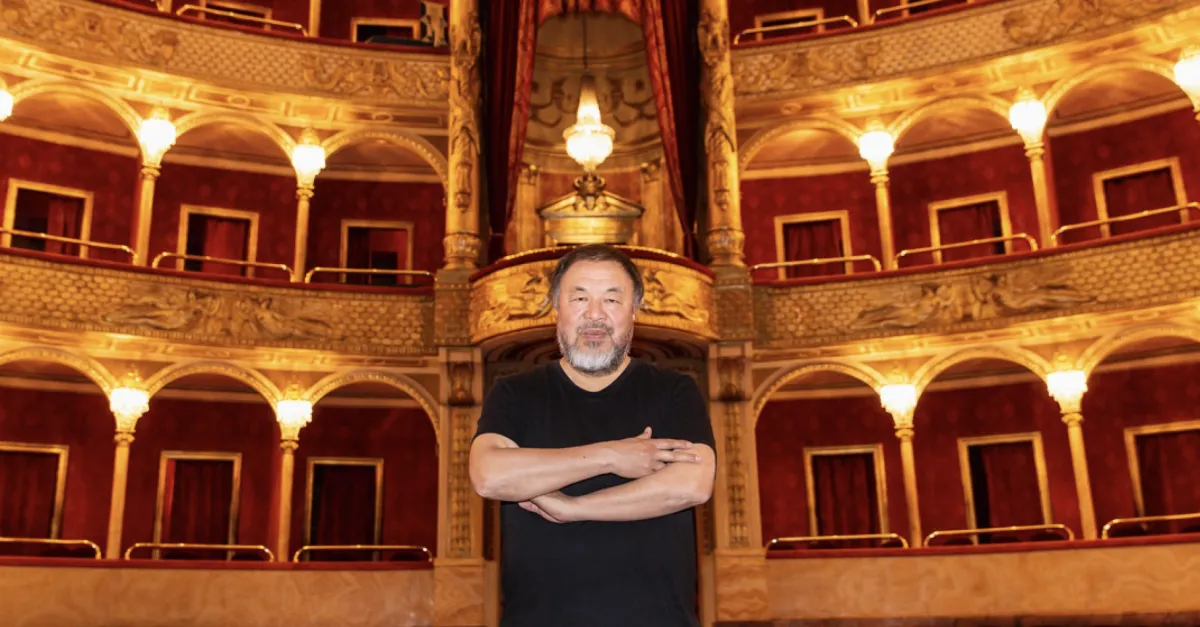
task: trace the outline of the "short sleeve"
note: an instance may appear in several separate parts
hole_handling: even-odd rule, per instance
[[[493,433],[507,437],[518,445],[522,447],[523,431],[514,411],[513,392],[509,383],[503,379],[499,379],[485,397],[477,427],[475,437],[488,433]]]
[[[671,393],[667,403],[666,415],[660,430],[655,430],[653,437],[683,439],[694,443],[705,444],[716,450],[715,440],[709,416],[708,403],[694,379],[685,375],[679,375],[671,387]]]

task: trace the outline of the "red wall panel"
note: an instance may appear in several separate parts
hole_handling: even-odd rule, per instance
[[[1083,428],[1098,528],[1114,518],[1136,516],[1132,485],[1124,439],[1124,430],[1128,427],[1196,420],[1200,418],[1194,409],[1200,406],[1200,364],[1182,365],[1099,373],[1091,377],[1083,405]]]
[[[292,264],[296,223],[296,183],[294,177],[272,175],[167,163],[163,165],[161,175],[156,184],[150,244],[150,258],[164,251],[176,252],[181,205],[191,205],[258,212],[258,237],[257,262]],[[281,272],[261,271],[260,278],[285,279]]]
[[[8,180],[12,178],[85,190],[94,193],[90,238],[97,241],[129,245],[132,241],[133,220],[140,167],[140,159],[8,135],[4,135],[0,141],[0,198],[7,198]],[[94,249],[89,254],[91,258],[126,261],[129,256]]]
[[[413,247],[413,269],[435,271],[440,267],[443,257],[443,239],[445,232],[445,193],[440,183],[382,183],[330,180],[318,180],[310,211],[308,261],[309,266],[339,267],[341,219],[362,219],[413,222],[414,229],[410,243]]]
[[[224,402],[155,398],[150,401],[150,410],[139,420],[131,449],[123,539],[123,546],[152,541],[160,458],[163,451],[221,452],[242,454],[240,500],[237,542],[245,544],[259,544],[272,547],[273,542],[268,529],[276,483],[275,458],[280,436],[272,408],[265,400],[253,402]]]
[[[926,535],[937,530],[963,529],[967,527],[966,508],[958,449],[958,438],[1033,432],[1042,434],[1053,522],[1065,524],[1081,535],[1079,514],[1066,427],[1062,422],[1059,407],[1048,394],[1045,384],[1040,381],[980,388],[925,392],[918,403],[914,418],[914,451],[923,530]]]
[[[1094,173],[1169,157],[1179,157],[1184,186],[1192,199],[1200,196],[1200,156],[1194,148],[1200,143],[1200,126],[1189,108],[1115,126],[1051,138],[1054,183],[1056,188],[1062,225],[1096,220],[1097,214],[1092,178]]]
[[[866,171],[800,178],[745,180],[741,182],[741,204],[745,244],[746,264],[751,265],[777,261],[774,227],[774,217],[782,215],[840,210],[849,211],[852,251],[856,254],[870,254],[880,258],[880,242],[874,190]],[[774,274],[763,271],[756,275],[762,278],[775,278]],[[855,268],[860,272],[870,270],[870,266],[862,263]]]
[[[876,395],[831,399],[771,401],[764,406],[755,429],[764,543],[775,537],[809,535],[803,448],[808,447],[867,445],[882,443],[887,486],[889,531],[906,536],[908,527],[899,447],[891,418],[882,408]]]
[[[310,3],[316,0],[258,0],[254,3],[272,7],[272,18],[276,20],[301,24],[306,28],[310,27],[309,21]]]
[[[0,441],[40,444],[64,444],[68,446],[68,465],[62,524],[60,536],[65,539],[88,539],[98,544],[103,550],[106,539],[113,467],[115,420],[109,410],[107,398],[97,389],[95,393],[69,393],[5,388],[0,394]]]
[[[1030,168],[1023,146],[1016,145],[946,158],[892,166],[889,174],[895,249],[897,253],[905,249],[925,247],[931,245],[928,205],[935,202],[1002,191],[1006,192],[1013,233],[1025,233],[1037,239],[1038,223]],[[903,262],[906,266],[932,263],[931,255],[923,255]],[[1013,244],[1016,251],[1026,250],[1024,243]]]
[[[314,409],[313,421],[301,431],[300,446],[296,454],[291,540],[293,552],[301,547],[304,539],[307,469],[309,457],[369,457],[384,459],[382,542],[386,544],[413,544],[427,547],[432,552],[436,551],[438,472],[437,443],[430,419],[422,409],[318,407]]]
[[[729,3],[730,38],[734,37],[740,32],[755,27],[755,16],[792,11],[803,9],[822,8],[826,17],[848,16],[857,21],[859,20],[858,4],[856,0],[739,0]],[[805,33],[804,29],[773,34],[776,36],[786,36]],[[871,5],[873,10],[878,6],[883,6],[890,3],[873,0]],[[741,41],[754,41],[754,35],[745,35]],[[829,28],[846,28],[845,24],[829,25]]]
[[[323,0],[321,7],[321,19],[320,33],[322,37],[348,40],[352,38],[350,26],[351,19],[355,17],[406,19],[418,19],[420,15],[420,0]],[[448,5],[450,0],[444,0],[442,4]],[[449,15],[447,8],[447,20]]]

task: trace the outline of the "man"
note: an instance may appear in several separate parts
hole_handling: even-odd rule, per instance
[[[551,277],[550,298],[558,314],[557,332],[562,360],[498,381],[485,400],[470,458],[470,477],[478,494],[501,502],[503,627],[688,627],[696,625],[696,555],[693,509],[710,499],[715,471],[714,443],[704,398],[693,379],[629,357],[635,317],[644,293],[639,269],[621,252],[610,247],[591,245],[575,248],[560,260]]]

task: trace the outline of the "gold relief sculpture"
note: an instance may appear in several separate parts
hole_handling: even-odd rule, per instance
[[[471,307],[472,336],[477,338],[501,330],[502,326],[514,321],[533,321],[547,316],[551,313],[549,266],[542,266],[507,275],[503,279],[488,282],[479,289],[483,292],[482,298],[472,297]]]
[[[1097,298],[1079,291],[1064,283],[1054,267],[1032,267],[1005,273],[977,274],[937,283],[906,285],[888,299],[893,302],[863,310],[850,326],[854,329],[882,329],[909,328],[930,324],[949,324],[1066,308],[1092,302]]]
[[[745,392],[742,384],[746,360],[740,357],[727,357],[718,359],[718,377],[720,385],[719,399],[724,402],[739,402],[745,399]]]
[[[33,19],[28,0],[0,0],[0,13],[2,28],[41,42],[49,42],[58,47],[75,50],[90,56],[103,56],[160,67],[167,66],[179,44],[178,32],[158,28],[145,38],[133,28],[128,20],[103,15],[99,12],[82,10],[69,6],[61,5]]]
[[[449,486],[450,496],[450,519],[449,557],[470,557],[473,551],[472,542],[470,507],[473,492],[469,476],[469,455],[472,436],[475,430],[475,412],[469,407],[456,407],[451,411],[452,433]]]
[[[463,24],[451,24],[450,35],[452,48],[449,98],[450,112],[450,129],[453,206],[464,213],[471,207],[475,184],[475,167],[480,148],[479,142],[481,85],[478,63],[481,46],[481,31],[476,12],[471,12]]]
[[[447,98],[449,90],[449,77],[445,67],[426,63],[405,63],[401,61],[366,58],[345,59],[337,58],[330,60],[309,52],[301,57],[302,77],[306,87],[341,96],[363,97],[393,102],[413,99],[434,100]]]
[[[156,286],[140,289],[131,302],[122,303],[99,317],[104,323],[142,327],[161,331],[194,332],[246,340],[260,339],[279,340],[334,340],[342,338],[327,320],[313,313],[313,308],[263,294],[226,294],[187,287],[172,288]]]
[[[828,84],[867,79],[877,74],[882,58],[882,45],[878,39],[843,47],[828,46],[811,49],[742,57],[735,60],[735,72],[738,77],[737,90],[738,95],[756,95],[777,92],[788,92]]]
[[[707,323],[709,314],[705,303],[700,302],[700,294],[679,282],[675,281],[671,275],[655,269],[643,268],[644,298],[642,310],[649,314],[665,316],[675,316],[687,321],[702,324]]]
[[[1002,25],[1006,34],[1013,42],[1024,45],[1033,45],[1049,42],[1075,33],[1095,30],[1146,16],[1179,4],[1179,0],[1056,0],[1051,6],[1039,12],[1032,7],[1020,8],[1005,14]]]
[[[449,364],[448,370],[450,389],[448,396],[448,404],[456,406],[464,406],[474,404],[472,389],[473,375],[473,364],[468,362],[459,362]]]
[[[713,201],[722,212],[727,211],[730,206],[729,170],[731,161],[737,163],[730,155],[736,154],[736,138],[731,116],[733,100],[733,82],[728,62],[729,54],[728,21],[709,10],[705,10],[698,26],[699,42],[706,76],[701,85],[702,100],[706,116],[704,138],[710,173],[710,186],[713,191]]]

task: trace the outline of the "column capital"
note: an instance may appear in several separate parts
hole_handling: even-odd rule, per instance
[[[1062,421],[1069,427],[1081,425],[1084,419],[1082,413],[1075,411],[1064,411],[1062,417]]]
[[[314,185],[310,184],[298,184],[297,189],[296,196],[298,200],[311,200],[314,195]]]
[[[889,177],[889,168],[884,164],[882,167],[872,167],[870,177],[871,183],[877,187],[888,185],[890,180]]]
[[[911,440],[914,438],[915,432],[911,424],[909,426],[899,427],[895,428],[895,436],[902,441]]]
[[[1033,160],[1042,158],[1045,154],[1045,145],[1042,140],[1039,138],[1033,141],[1025,140],[1025,153],[1028,159]]]
[[[161,165],[157,163],[143,163],[141,167],[141,173],[143,177],[151,180],[155,180],[161,175]]]
[[[465,231],[447,233],[443,241],[446,254],[446,267],[452,269],[473,269],[478,266],[482,245],[481,239],[477,233]]]
[[[129,446],[135,439],[134,433],[132,427],[128,430],[124,430],[119,427],[114,436],[114,443],[120,446],[120,445]]]
[[[286,453],[291,453],[297,450],[299,446],[297,437],[285,437],[280,440],[280,449]]]

